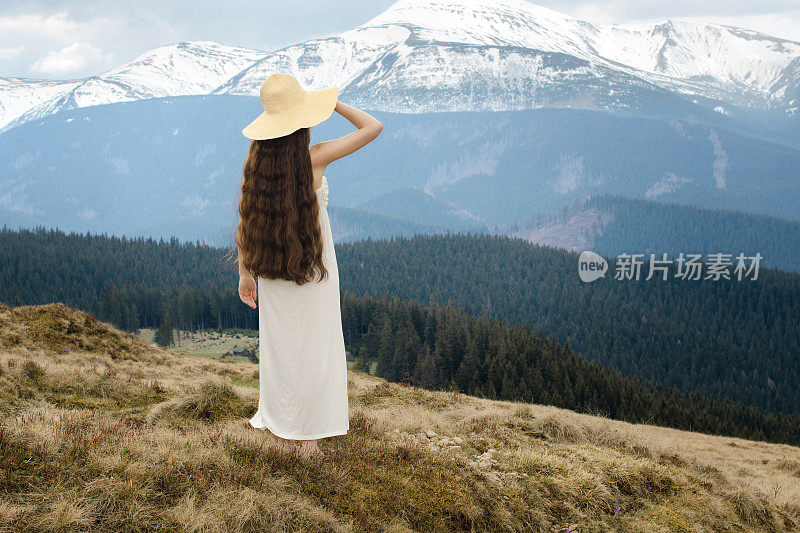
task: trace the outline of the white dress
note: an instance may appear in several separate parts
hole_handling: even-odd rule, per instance
[[[301,286],[289,280],[257,278],[257,301],[259,317],[259,358],[260,392],[258,410],[249,422],[256,429],[266,428],[279,437],[296,440],[308,440],[346,434],[349,429],[349,413],[345,349],[341,318],[339,276],[327,207],[328,201],[328,184],[324,175],[322,185],[316,191],[319,207],[319,221],[323,242],[323,261],[329,275],[323,282],[315,278]]]

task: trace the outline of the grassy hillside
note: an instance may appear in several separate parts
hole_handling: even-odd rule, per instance
[[[157,348],[63,304],[10,308],[0,304],[0,527],[18,531],[81,529],[96,531],[162,530],[247,531],[257,530],[354,531],[550,530],[595,531],[780,531],[800,528],[800,448],[713,436],[644,425],[634,425],[545,406],[489,400],[392,384],[360,372],[349,372],[350,433],[322,441],[328,457],[320,464],[278,452],[269,433],[251,428],[246,421],[257,408],[257,368],[249,363],[215,361]]]

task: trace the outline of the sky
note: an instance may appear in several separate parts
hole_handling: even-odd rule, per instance
[[[269,51],[313,38],[334,35],[366,22],[393,4],[393,0],[297,0],[290,2],[274,0],[260,1],[227,0],[223,3],[198,0],[138,0],[134,2],[114,0],[78,1],[72,0],[0,2],[0,77],[9,76],[48,79],[73,79],[100,73],[125,63],[158,46],[189,40],[203,40]],[[535,3],[598,25],[617,23],[643,23],[666,19],[714,22],[748,28],[779,37],[800,41],[800,0],[706,0],[644,0],[637,2],[614,0],[602,2],[578,0],[542,0]]]

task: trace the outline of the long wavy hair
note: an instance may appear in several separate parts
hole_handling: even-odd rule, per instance
[[[309,150],[310,128],[301,128],[293,133],[279,138],[252,141],[244,164],[238,207],[239,221],[234,238],[242,265],[255,277],[293,281],[300,285],[312,281],[318,272],[320,281],[329,276],[322,259],[323,243],[319,219],[319,206],[313,184],[313,175]]]

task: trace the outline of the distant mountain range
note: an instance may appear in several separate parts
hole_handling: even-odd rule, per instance
[[[401,0],[372,20],[341,34],[266,52],[208,42],[185,42],[157,48],[116,69],[86,79],[57,81],[0,77],[0,221],[12,227],[55,226],[65,230],[200,240],[219,246],[230,245],[236,216],[235,200],[248,141],[239,132],[262,108],[255,96],[264,77],[278,71],[294,73],[308,89],[338,85],[343,100],[371,110],[387,127],[375,143],[330,167],[332,225],[336,241],[443,232],[507,232],[569,249],[590,244],[609,254],[627,242],[672,247],[686,242],[664,234],[665,226],[690,234],[694,215],[708,221],[731,220],[691,208],[732,211],[785,219],[774,223],[758,217],[735,219],[749,225],[767,223],[770,232],[743,231],[740,243],[772,247],[771,264],[794,269],[798,264],[791,245],[779,254],[780,241],[797,240],[800,194],[800,43],[718,24],[693,24],[670,20],[644,26],[626,25],[596,26],[522,0]],[[312,130],[313,141],[346,134],[353,127],[337,116]],[[579,203],[596,194],[628,198],[603,207],[601,219],[592,219],[597,209],[582,209]],[[710,235],[729,236],[730,223],[712,222]],[[660,202],[680,203],[689,210],[661,209]],[[574,209],[569,225],[559,221],[565,210]],[[649,215],[655,213],[669,217],[669,225]]]
[[[295,75],[309,88],[337,85],[346,101],[375,110],[403,112],[499,110],[566,107],[660,116],[669,114],[688,119],[717,114],[751,123],[795,143],[800,105],[800,43],[736,27],[669,20],[651,24],[597,26],[523,0],[400,0],[380,15],[340,35],[311,40],[274,51],[260,51],[208,42],[184,42],[157,48],[116,69],[84,79],[60,81],[0,78],[0,127],[11,127],[67,109],[158,97],[206,94],[256,95],[261,82],[270,74],[281,70]]]
[[[336,241],[448,231],[482,231],[515,232],[514,225],[529,231],[542,216],[591,195],[610,194],[650,202],[674,202],[689,206],[734,210],[800,221],[800,150],[746,137],[733,131],[674,120],[621,117],[598,111],[556,109],[519,111],[402,114],[374,112],[385,125],[383,134],[365,149],[330,165],[326,173],[331,187],[330,211]],[[230,244],[236,217],[236,198],[248,142],[239,131],[254,111],[252,97],[220,95],[154,99],[71,110],[16,127],[0,135],[0,220],[15,228],[40,224],[65,230],[200,240],[220,247]],[[683,233],[691,233],[693,215],[643,209],[626,218],[616,207],[608,211],[648,236],[667,226],[656,218],[642,216],[658,212],[689,225]],[[338,116],[313,129],[313,141],[338,136],[353,128]],[[772,235],[773,241],[797,239],[796,223],[777,225],[788,233]],[[575,249],[568,239],[557,245]],[[717,237],[736,230],[728,225]],[[741,219],[747,225],[763,219]],[[756,238],[752,228],[741,233]],[[526,239],[536,234],[521,232]]]

